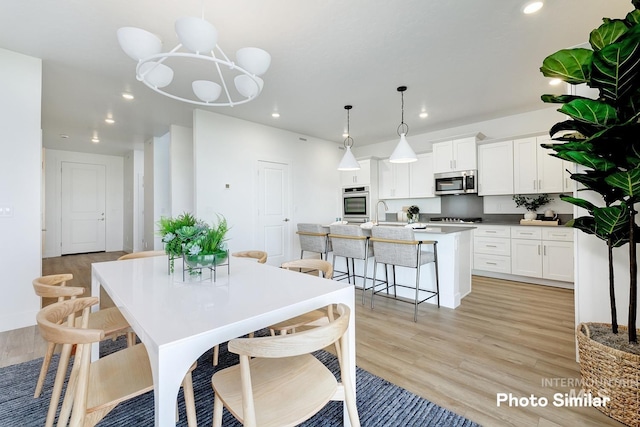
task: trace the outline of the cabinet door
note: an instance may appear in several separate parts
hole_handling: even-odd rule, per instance
[[[567,160],[563,160],[563,192],[567,192],[571,193],[575,190],[575,186],[576,182],[571,179],[571,172],[575,172],[576,166],[575,164]]]
[[[387,158],[386,160],[379,161],[378,166],[379,198],[384,199],[393,198],[394,181],[392,169],[392,165]]]
[[[476,137],[470,137],[452,141],[453,170],[473,170],[477,169],[477,154]]]
[[[479,196],[490,195],[514,194],[513,176],[513,141],[504,141],[504,142],[482,145],[477,147],[478,155],[479,192]]]
[[[371,176],[370,171],[370,160],[360,160],[359,162],[361,169],[353,172],[355,176],[356,184],[361,185],[368,185],[371,183],[370,176]]]
[[[562,281],[573,282],[574,278],[573,271],[573,242],[549,241],[543,241],[543,278]]]
[[[537,193],[559,193],[563,191],[564,185],[563,186],[564,177],[563,160],[550,155],[554,150],[544,148],[539,145],[551,142],[550,137],[536,137],[537,178],[538,180]]]
[[[379,163],[379,198],[409,198],[409,163],[391,163],[387,158]]]
[[[432,147],[433,149],[433,169],[434,173],[450,172],[453,168],[453,141],[445,141],[447,142],[434,143]]]
[[[409,197],[434,197],[433,157],[432,153],[427,153],[423,154],[419,154],[417,162],[409,163]]]
[[[537,184],[536,137],[513,140],[513,167],[514,172],[513,176],[514,190],[514,194],[532,194],[537,192]]]
[[[542,245],[540,240],[511,239],[511,270],[512,274],[541,278],[542,276]]]

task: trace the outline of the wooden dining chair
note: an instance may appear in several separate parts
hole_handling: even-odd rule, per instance
[[[289,333],[295,332],[299,328],[311,325],[317,322],[321,319],[329,319],[330,312],[327,307],[309,312],[270,326],[269,329],[272,335],[279,334],[283,335]],[[306,273],[316,272],[318,276],[331,280],[333,276],[333,267],[331,263],[327,261],[319,259],[300,259],[282,263],[281,268],[300,271]]]
[[[69,351],[72,346],[77,346],[74,361],[61,411],[59,416],[58,425],[66,426],[71,415],[70,425],[90,427],[96,424],[121,402],[153,390],[153,379],[146,347],[140,344],[121,350],[91,362],[91,345],[105,339],[105,330],[89,328],[90,307],[98,303],[97,297],[88,297],[58,302],[41,309],[36,318],[41,335],[47,340],[63,346],[63,351]],[[194,363],[185,377],[183,385],[189,427],[197,427],[193,389],[191,374],[196,365]],[[74,314],[82,310],[82,320],[79,326]],[[59,363],[58,374],[64,374],[68,368]]]
[[[250,250],[237,252],[232,253],[232,256],[237,257],[247,258],[251,258],[256,259],[258,263],[266,263],[268,256],[267,252],[258,250]],[[215,368],[219,363],[219,345],[215,345],[213,350],[213,354],[212,363]],[[253,333],[249,333],[249,337],[253,337]]]
[[[257,263],[258,262],[263,264],[266,263],[268,256],[267,252],[256,250],[251,250],[247,251],[243,251],[232,253],[232,256],[237,257],[241,257],[257,259]]]
[[[354,385],[351,380],[351,370],[346,332],[349,324],[350,310],[346,305],[338,304],[336,310],[337,316],[331,323],[314,329],[294,334],[254,338],[240,338],[229,341],[228,350],[239,355],[240,364],[216,372],[211,379],[214,395],[213,427],[221,427],[224,407],[246,427],[271,427],[294,426],[310,418],[324,407],[331,400],[345,401],[351,425],[356,427],[360,425],[355,399]],[[338,342],[344,350],[339,355],[340,376],[342,383],[338,382],[334,374],[311,353]]]
[[[152,250],[148,251],[144,251],[134,252],[123,255],[118,258],[118,260],[124,260],[142,258],[150,257],[165,256],[168,254],[163,250]]]
[[[83,295],[85,289],[81,287],[66,286],[67,282],[73,279],[73,274],[57,274],[35,278],[32,283],[35,293],[42,298],[54,298],[59,302]],[[106,338],[114,338],[119,335],[132,332],[129,324],[116,307],[111,307],[88,314],[88,328],[104,330]],[[60,356],[59,364],[64,364],[65,370],[62,375],[56,375],[46,422],[47,427],[53,425],[54,420],[66,374],[71,347],[68,352],[63,351]],[[35,398],[40,396],[55,348],[57,343],[47,340],[47,349],[44,357],[34,393]],[[128,345],[133,345],[129,339]]]

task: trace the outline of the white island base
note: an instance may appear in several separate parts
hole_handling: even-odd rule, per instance
[[[441,226],[415,230],[415,240],[437,240],[440,299],[440,306],[453,309],[459,306],[462,299],[471,292],[471,243],[473,227],[461,227]],[[421,267],[420,280],[420,288],[426,290],[436,290],[435,282],[434,265],[430,263]],[[415,269],[400,267],[396,267],[396,283],[404,284],[413,287],[415,282]],[[355,260],[356,277],[356,287],[362,288],[363,281],[362,277],[363,273],[364,261],[360,260]],[[397,295],[412,302],[415,297],[415,290],[397,287]],[[341,272],[346,272],[345,258],[337,256],[334,276],[339,277]],[[370,288],[372,284],[374,261],[374,257],[369,256],[366,287]],[[384,279],[384,265],[380,264],[376,275],[377,280]],[[424,302],[438,304],[435,296]],[[372,294],[369,288],[366,295],[368,300]],[[377,290],[382,289],[382,286],[378,286]],[[389,273],[391,281],[391,267]],[[389,293],[393,296],[391,288]]]

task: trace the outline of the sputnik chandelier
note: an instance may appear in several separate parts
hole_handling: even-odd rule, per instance
[[[117,32],[118,42],[127,55],[137,61],[136,78],[153,90],[161,94],[180,101],[203,106],[233,106],[249,102],[254,99],[261,93],[264,83],[260,77],[268,70],[271,60],[270,54],[262,49],[254,47],[241,48],[236,53],[236,62],[232,61],[217,44],[218,34],[214,26],[202,18],[192,17],[184,17],[175,21],[175,30],[180,43],[168,52],[162,52],[162,41],[155,35],[143,29],[132,27],[122,27]],[[166,63],[177,64],[184,70],[186,66],[194,65],[194,60],[205,63],[209,68],[206,78],[192,81],[191,87],[195,97],[187,97],[186,90],[180,91],[178,81],[170,86],[174,79],[174,70]],[[235,88],[229,87],[227,80],[232,76]],[[223,91],[225,95],[219,102],[218,99]]]

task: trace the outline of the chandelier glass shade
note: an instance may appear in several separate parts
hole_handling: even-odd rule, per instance
[[[127,55],[137,61],[136,78],[153,90],[174,99],[193,104],[207,106],[232,106],[246,103],[256,98],[261,93],[265,82],[259,77],[268,71],[271,61],[271,55],[262,49],[254,47],[241,48],[236,53],[236,62],[232,61],[222,50],[217,43],[218,33],[215,27],[204,19],[193,17],[186,17],[176,20],[175,30],[180,43],[168,52],[162,52],[162,41],[155,35],[143,29],[132,27],[123,27],[116,32],[120,46]],[[182,67],[194,64],[194,60],[207,65],[206,78],[194,80],[191,84],[192,97],[172,87],[175,72],[168,63],[174,64],[182,63]],[[234,87],[229,87],[232,78]],[[225,97],[218,100],[223,92]]]
[[[350,135],[350,119],[349,112],[352,108],[351,104],[344,107],[347,111],[347,136],[343,142],[345,149],[345,153],[340,163],[339,162],[338,170],[343,171],[351,171],[358,170],[361,168],[359,163],[356,159],[351,150],[354,143],[353,139]]]
[[[401,123],[398,127],[397,131],[400,137],[400,140],[389,159],[390,163],[408,163],[417,161],[417,156],[409,144],[406,138],[406,134],[408,133],[408,125],[404,121],[404,101],[403,94],[407,87],[405,86],[401,86],[396,89],[401,93],[402,105]]]

